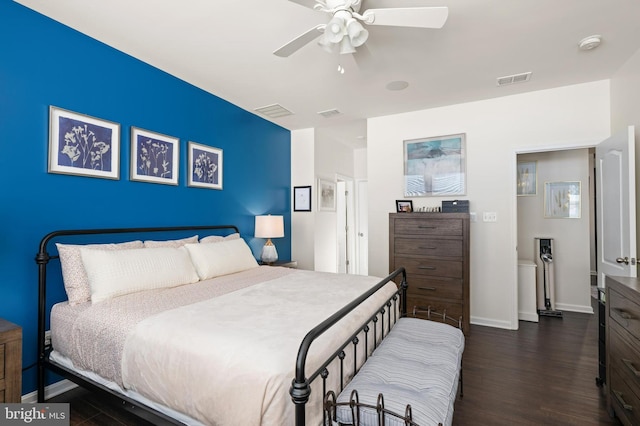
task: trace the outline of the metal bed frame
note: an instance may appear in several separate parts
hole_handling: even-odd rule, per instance
[[[375,348],[401,316],[406,316],[406,273],[404,268],[399,268],[366,292],[311,330],[302,341],[296,358],[295,373],[289,393],[295,406],[295,426],[305,426],[305,408],[311,394],[311,383],[319,376],[323,381],[323,395],[327,394],[326,385],[329,374],[327,367],[338,358],[340,363],[341,389],[346,385],[342,379],[345,373],[344,361],[346,348],[351,345],[355,360],[359,341],[358,335],[365,333],[365,357],[369,356],[369,334],[373,334],[373,347]],[[190,226],[62,230],[51,232],[42,238],[35,260],[38,266],[38,270],[37,391],[38,402],[45,402],[45,372],[49,370],[93,392],[100,393],[107,401],[157,425],[184,424],[170,416],[87,378],[51,360],[49,355],[53,348],[45,339],[47,311],[47,265],[51,260],[59,259],[59,255],[50,255],[47,250],[49,244],[56,240],[77,236],[125,234],[150,234],[204,231],[229,234],[240,230],[234,225],[213,225],[209,226]],[[362,327],[357,330],[319,369],[307,375],[305,369],[308,352],[312,343],[326,331],[386,284],[401,276],[401,282],[398,289]],[[354,361],[353,374],[360,368]],[[99,241],[92,241],[89,243],[102,243]],[[326,424],[326,418],[322,421]]]

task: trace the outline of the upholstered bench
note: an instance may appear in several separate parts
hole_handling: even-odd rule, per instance
[[[415,318],[401,318],[355,376],[333,402],[330,397],[325,400],[325,408],[339,424],[403,426],[408,425],[431,426],[452,424],[454,404],[461,375],[461,363],[465,340],[461,330],[447,324]]]

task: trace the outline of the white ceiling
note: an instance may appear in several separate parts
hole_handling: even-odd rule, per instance
[[[496,97],[610,78],[640,46],[640,0],[363,0],[363,10],[376,7],[445,6],[449,7],[449,17],[442,30],[371,26],[369,40],[355,55],[329,54],[313,42],[287,58],[276,57],[272,52],[311,27],[328,21],[327,15],[286,0],[15,0],[24,5],[249,111],[278,103],[294,115],[269,120],[287,129],[314,128],[352,146],[365,146],[366,118]],[[529,71],[533,73],[529,82],[497,87],[496,78]],[[579,51],[578,41],[593,34],[602,34],[602,46],[592,51]],[[408,81],[409,87],[402,91],[388,91],[385,87],[390,81]],[[342,113],[327,119],[317,113],[335,108]],[[344,75],[337,72],[338,64],[346,68]]]

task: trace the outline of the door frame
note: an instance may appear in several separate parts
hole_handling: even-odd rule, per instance
[[[557,151],[594,148],[600,141],[595,141],[592,143],[587,143],[575,145],[563,144],[543,146],[539,146],[528,148],[526,147],[514,149],[512,153],[511,170],[511,177],[513,184],[511,187],[511,214],[512,218],[511,243],[513,248],[512,273],[512,278],[514,285],[511,286],[511,298],[512,302],[511,307],[511,328],[516,331],[519,327],[518,310],[518,205],[517,186],[516,188],[517,176],[517,159],[519,154],[527,154]]]

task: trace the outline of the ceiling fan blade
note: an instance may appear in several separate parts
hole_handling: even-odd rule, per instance
[[[274,55],[281,57],[287,57],[289,56],[315,39],[323,33],[326,26],[324,23],[310,29],[289,42],[273,52]]]
[[[314,9],[314,7],[317,3],[317,1],[313,0],[288,0],[294,3],[296,3],[302,6],[309,8]]]
[[[437,29],[442,28],[448,17],[448,7],[409,7],[407,8],[397,8],[369,9],[363,14],[365,23],[372,25],[411,27],[424,28],[433,28]]]

